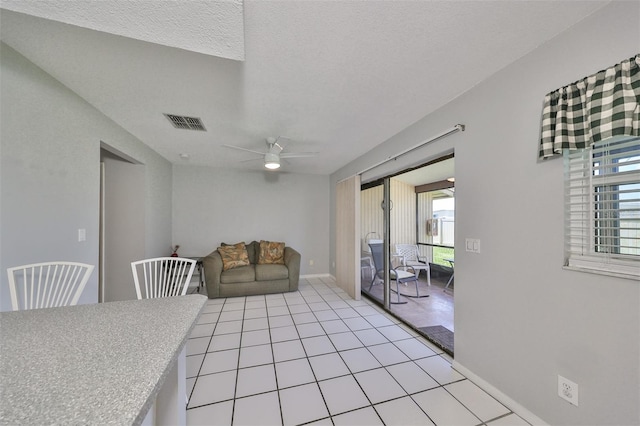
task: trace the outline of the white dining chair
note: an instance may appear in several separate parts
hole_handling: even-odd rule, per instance
[[[425,270],[427,277],[427,282],[428,286],[431,286],[431,278],[429,260],[425,257],[419,255],[418,245],[412,244],[395,244],[396,252],[396,256],[400,257],[401,261],[401,266],[404,268],[411,267],[419,277],[420,271]]]
[[[136,290],[137,298],[142,299],[186,295],[197,261],[193,259],[175,257],[159,257],[132,262],[131,266]]]
[[[13,311],[33,309],[76,305],[94,268],[93,265],[75,262],[58,261],[38,263],[13,267],[7,269],[12,307]]]

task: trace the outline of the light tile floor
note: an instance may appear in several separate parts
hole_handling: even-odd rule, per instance
[[[187,388],[189,395],[186,420],[189,425],[479,425],[528,425],[522,419],[451,367],[451,358],[367,299],[354,301],[329,278],[300,279],[299,291],[291,293],[209,300],[187,343]]]

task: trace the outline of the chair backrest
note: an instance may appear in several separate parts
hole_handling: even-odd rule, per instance
[[[418,255],[419,257],[418,249],[417,245],[409,244],[396,244],[395,249],[396,247],[396,254],[403,257],[407,261],[418,261]]]
[[[374,275],[380,277],[380,278],[384,277],[384,252],[382,243],[374,243],[369,245],[371,250],[371,254],[373,259],[374,265],[376,271]],[[396,280],[399,273],[396,269],[389,265],[389,278],[392,280]],[[413,274],[408,274],[404,271],[405,275],[414,276]]]
[[[76,305],[81,294],[95,266],[81,263],[61,261],[57,262],[47,262],[7,268],[12,306],[13,311],[43,308]]]
[[[192,259],[176,257],[160,257],[158,258],[148,259],[132,262],[131,266],[136,289],[137,299],[143,299],[165,297],[177,296],[186,294],[192,276],[197,262]],[[141,279],[143,285],[141,288]]]
[[[383,243],[370,243],[369,245],[371,254],[376,272],[376,274],[381,271],[384,271],[384,258]]]

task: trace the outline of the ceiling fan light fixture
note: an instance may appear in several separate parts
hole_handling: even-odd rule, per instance
[[[250,149],[239,146],[225,144],[221,145],[224,147],[260,155],[260,157],[256,157],[245,161],[259,160],[264,159],[264,168],[271,170],[279,169],[281,165],[281,159],[302,158],[312,157],[318,154],[317,152],[283,152],[286,147],[277,143],[281,138],[290,139],[285,137],[280,136],[278,137],[270,137],[266,138],[266,145],[267,151],[259,151],[254,149]]]
[[[265,168],[272,170],[278,169],[280,166],[280,159],[278,155],[276,154],[270,153],[266,153],[265,156]]]

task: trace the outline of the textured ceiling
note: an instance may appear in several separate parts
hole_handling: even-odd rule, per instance
[[[134,1],[112,0],[41,0],[35,1],[13,0],[2,0],[2,8],[81,27],[103,32],[229,59],[244,60],[244,32],[242,0],[210,1],[197,0],[181,1],[162,1],[160,8],[158,0],[138,0]]]
[[[67,86],[135,136],[174,163],[261,169],[261,161],[242,162],[254,155],[223,148],[224,143],[262,150],[266,137],[282,135],[290,138],[288,151],[319,151],[318,157],[293,159],[281,170],[304,173],[329,174],[368,151],[605,5],[603,1],[298,1],[244,1],[244,61],[236,61],[198,48],[206,39],[219,37],[217,28],[209,28],[194,16],[193,47],[183,42],[178,48],[161,45],[161,32],[149,37],[107,32],[124,10],[144,21],[144,14],[129,9],[139,2],[109,1],[110,14],[93,16],[98,31],[64,23],[59,15],[52,20],[2,9],[0,25],[2,40]],[[201,117],[208,132],[198,132],[173,129],[162,113]],[[156,2],[158,9],[180,5],[195,9],[219,2]],[[175,29],[175,21],[154,13],[155,24]],[[434,135],[457,123],[443,123],[443,128],[433,129]],[[189,153],[190,160],[181,159],[179,153]]]

